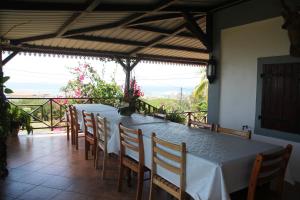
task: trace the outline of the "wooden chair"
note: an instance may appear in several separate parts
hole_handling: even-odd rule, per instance
[[[70,136],[70,132],[72,135],[72,119],[71,121],[72,117],[72,106],[70,105],[68,105],[66,111],[66,121],[67,119],[66,124],[67,128],[66,126],[67,132],[67,140],[69,141]]]
[[[215,131],[220,133],[236,136],[246,139],[251,139],[251,132],[250,130],[246,131],[243,131],[231,129],[220,127],[219,125],[215,125]]]
[[[144,152],[143,139],[142,132],[140,129],[136,129],[138,130],[127,128],[120,123],[119,126],[120,148],[120,161],[119,172],[118,189],[119,193],[122,189],[122,182],[125,166],[128,170],[128,176],[130,176],[130,172],[131,170],[137,173],[138,182],[137,185],[136,200],[140,200],[142,197],[143,185],[144,177],[144,173],[146,169],[144,166]],[[127,155],[126,156],[126,151],[129,151],[128,150],[132,151],[138,155],[138,162]]]
[[[252,173],[249,184],[247,200],[253,200],[258,198],[256,197],[261,197],[258,199],[282,199],[282,195],[284,183],[284,178],[289,159],[292,151],[292,145],[288,144],[285,149],[269,154],[257,154],[252,171]],[[259,190],[265,186],[270,186],[269,183],[276,179],[277,181],[275,191],[267,190]]]
[[[80,129],[80,126],[78,122],[78,113],[76,107],[72,106],[71,107],[71,114],[70,112],[71,120],[71,138],[72,144],[76,146],[76,150],[78,150],[78,138],[83,137],[84,137],[84,135]]]
[[[149,200],[153,200],[153,186],[157,186],[161,188],[170,194],[174,197],[181,200],[185,198],[186,176],[186,146],[185,142],[180,145],[170,143],[166,141],[160,139],[156,137],[155,133],[152,133],[152,169],[151,178],[150,193]],[[180,180],[180,187],[178,187],[162,177],[157,174],[157,165],[179,176]],[[165,150],[167,149],[177,152],[175,154]],[[164,160],[172,161],[174,165],[167,162]]]
[[[210,124],[197,121],[196,121],[189,119],[188,124],[189,127],[193,127],[198,128],[205,129],[213,131],[214,129],[214,124]]]
[[[99,113],[96,117],[96,122],[97,138],[97,142],[95,163],[96,163],[95,167],[98,168],[99,153],[99,149],[103,151],[103,157],[102,176],[102,180],[105,176],[105,171],[108,157],[107,148],[107,141],[108,137],[107,128],[106,118],[99,116]]]
[[[96,125],[94,115],[95,114],[91,113],[85,112],[83,109],[82,114],[84,125],[85,143],[85,158],[87,161],[88,157],[88,151],[89,151],[91,147],[89,146],[92,146],[92,155],[94,155],[94,166],[95,164],[96,159],[95,161],[96,155],[95,157],[97,142]]]

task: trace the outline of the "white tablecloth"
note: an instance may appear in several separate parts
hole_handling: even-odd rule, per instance
[[[225,200],[230,199],[229,194],[230,193],[247,187],[253,164],[256,154],[263,152],[269,152],[277,150],[281,147],[265,143],[249,140],[242,139],[232,136],[225,135],[208,131],[191,128],[183,125],[152,117],[134,114],[130,117],[120,116],[115,108],[99,104],[75,105],[79,111],[84,110],[95,113],[107,118],[110,137],[108,143],[108,151],[111,153],[119,153],[119,146],[118,123],[120,122],[132,128],[139,128],[143,131],[143,135],[145,154],[145,165],[151,169],[151,133],[154,132],[161,138],[174,143],[178,143],[185,142],[187,146],[186,181],[186,192],[192,196],[196,200]],[[177,176],[161,168],[158,168],[158,173],[171,182],[178,185],[179,181]],[[131,154],[134,159],[137,155]],[[79,116],[79,119],[83,118]]]

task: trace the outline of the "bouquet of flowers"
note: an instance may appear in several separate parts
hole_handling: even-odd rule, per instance
[[[118,110],[118,112],[122,115],[130,116],[130,115],[136,111],[136,100],[140,97],[144,95],[145,94],[141,91],[140,86],[138,86],[136,81],[134,77],[130,82],[128,90],[125,88],[124,92],[124,96],[120,103]]]

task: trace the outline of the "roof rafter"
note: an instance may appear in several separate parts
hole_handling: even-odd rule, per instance
[[[160,1],[159,4],[156,5],[154,9],[148,12],[144,13],[136,13],[124,18],[119,21],[118,22],[89,27],[76,29],[75,30],[71,30],[65,33],[64,36],[66,36],[82,34],[90,32],[103,30],[113,28],[121,28],[125,27],[131,23],[132,23],[143,18],[148,16],[161,10],[169,6],[175,2],[177,0],[163,0],[165,1]]]
[[[127,54],[126,54],[119,52],[100,51],[92,50],[78,49],[68,48],[54,47],[50,47],[30,45],[21,45],[17,46],[7,45],[5,46],[1,46],[2,50],[11,51],[28,52],[35,53],[58,54],[78,56],[82,56],[103,57],[111,58],[112,59],[116,57],[125,58],[135,59],[139,59],[149,61],[167,62],[178,63],[184,64],[199,65],[207,63],[207,60],[203,59],[187,58],[168,56],[162,56],[146,54],[139,54],[135,57],[132,57]]]
[[[66,21],[58,31],[56,34],[56,37],[60,37],[61,36],[74,24],[81,18],[87,14],[87,13],[92,11],[100,4],[101,0],[94,0],[92,1],[93,2],[87,1],[91,3],[86,7],[86,9],[85,10],[79,13],[75,13]]]
[[[124,27],[129,24],[144,17],[146,17],[160,10],[169,6],[175,2],[177,0],[164,0],[157,4],[155,9],[149,12],[145,13],[136,13],[128,16],[123,19],[119,20],[121,21],[111,23],[94,26],[83,28],[76,29],[68,31],[66,30],[70,27],[63,28],[56,33],[47,34],[36,36],[24,38],[16,40],[14,41],[20,43],[27,42],[44,39],[48,39],[53,38],[58,36],[63,37],[75,35],[80,35],[85,33],[90,32],[109,29],[114,28],[120,28]],[[67,27],[68,26],[74,23],[78,17],[82,17],[81,16],[80,14],[70,18],[67,23]],[[94,2],[88,6],[87,5],[87,10],[89,9],[93,9],[98,2],[99,4],[99,0],[94,0]],[[62,27],[66,26],[66,24],[63,26]]]
[[[184,31],[186,26],[186,24],[184,23],[178,26],[174,29],[173,29],[171,34],[169,35],[161,35],[157,37],[151,41],[150,41],[148,45],[144,47],[138,47],[130,52],[129,54],[132,55],[136,54],[146,49],[153,47],[158,44]],[[200,18],[202,18],[201,16]]]
[[[116,44],[120,44],[133,46],[140,47],[145,47],[150,45],[149,43],[145,42],[136,41],[128,40],[113,38],[102,37],[96,36],[98,37],[92,36],[88,36],[85,35],[81,36],[72,36],[68,37],[68,39],[72,39],[88,41],[99,42],[109,43]],[[205,49],[188,47],[181,46],[175,45],[155,44],[154,47],[163,49],[187,51],[191,52],[202,53],[207,53],[209,52]]]
[[[163,35],[170,35],[172,34],[172,30],[165,29],[156,27],[141,25],[134,25],[136,26],[131,26],[126,29],[136,29],[134,30],[149,32],[158,34]],[[189,33],[181,33],[177,34],[177,36],[189,38],[193,39],[197,38],[195,36]]]
[[[70,2],[66,3],[60,2],[28,2],[18,1],[14,2],[10,1],[2,1],[1,4],[1,10],[22,10],[27,11],[25,10],[32,11],[55,11],[55,12],[59,11],[64,12],[64,11],[77,12],[81,12],[85,10],[81,8],[84,8],[88,6],[87,2],[83,4],[81,3],[74,3]],[[107,3],[100,3],[102,4],[94,8],[94,12],[120,12],[141,13],[150,12],[156,9],[157,4],[135,4],[123,3],[119,4]],[[160,13],[180,13],[188,10],[192,12],[199,13],[203,13],[208,12],[211,7],[195,6],[187,6],[173,5],[160,9]]]
[[[179,13],[168,13],[166,14],[158,14],[153,16],[145,17],[143,18],[130,23],[127,25],[128,27],[138,25],[150,23],[161,21],[173,19],[183,18],[183,16]]]
[[[208,36],[199,26],[193,15],[187,12],[184,12],[183,14],[186,24],[185,22],[185,27],[192,32],[195,36],[196,37],[205,45],[208,50],[211,50],[211,45],[208,40]]]

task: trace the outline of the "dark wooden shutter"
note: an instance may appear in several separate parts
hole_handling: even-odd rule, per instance
[[[262,97],[261,122],[261,127],[264,128],[278,130],[288,132],[296,133],[300,134],[300,63],[289,63],[287,64],[267,64],[263,65],[263,72],[262,76],[263,80]]]

